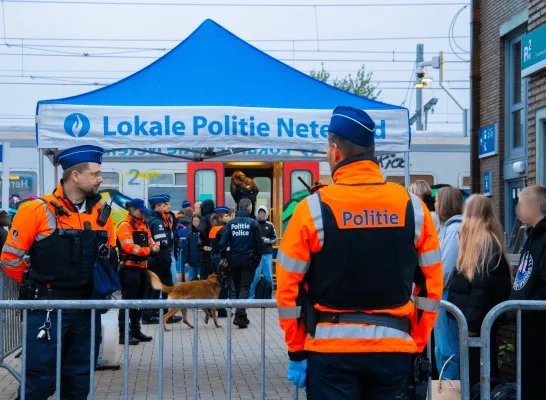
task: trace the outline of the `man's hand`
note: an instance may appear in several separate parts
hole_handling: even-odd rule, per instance
[[[159,252],[160,248],[160,246],[156,244],[154,245],[152,245],[151,249],[153,253],[155,253]]]
[[[266,244],[268,243],[268,239],[265,237],[262,238],[265,245]]]
[[[306,380],[307,360],[301,361],[289,361],[288,368],[287,379],[294,384],[298,388],[305,389]]]

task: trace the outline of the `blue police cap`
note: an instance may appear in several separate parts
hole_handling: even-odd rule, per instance
[[[147,213],[151,211],[145,206],[145,203],[143,199],[137,198],[133,198],[132,200],[128,202],[127,206],[131,208],[134,208]]]
[[[170,201],[170,196],[163,194],[158,194],[160,195],[155,195],[150,197],[148,200],[149,203],[151,207],[153,207],[158,204],[171,202]]]
[[[223,206],[219,206],[214,209],[214,214],[229,214],[230,209],[227,207]]]
[[[375,123],[367,113],[359,109],[347,106],[338,106],[333,112],[330,122],[329,131],[338,135],[357,145],[365,147],[374,146],[374,133]]]
[[[182,208],[189,208],[193,205],[192,204],[190,201],[186,200],[182,202]]]
[[[81,163],[91,162],[101,164],[104,151],[102,148],[96,146],[88,145],[84,145],[65,150],[58,154],[56,158],[56,162],[60,164],[63,170],[65,170],[74,166]]]

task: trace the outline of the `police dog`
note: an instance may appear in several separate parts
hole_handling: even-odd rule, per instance
[[[151,281],[151,285],[156,290],[160,290],[168,294],[167,300],[207,299],[218,299],[222,284],[222,277],[214,273],[209,276],[206,280],[197,280],[188,282],[178,283],[173,286],[167,286],[162,284],[159,277],[151,271],[148,271]],[[187,319],[187,308],[170,308],[163,318],[163,327],[165,331],[170,331],[167,325],[168,319],[180,310],[182,313],[184,323],[191,328],[195,328]],[[222,326],[217,323],[216,309],[212,308],[212,318],[217,329]],[[207,316],[205,323],[208,323],[208,314]]]

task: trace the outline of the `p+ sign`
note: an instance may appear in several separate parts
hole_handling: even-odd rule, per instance
[[[522,38],[521,57],[522,78],[530,75],[546,67],[546,25],[543,25],[538,28],[528,33]]]
[[[498,128],[497,124],[492,124],[487,126],[480,128],[478,133],[479,137],[479,147],[478,152],[479,158],[483,158],[495,155],[497,154],[497,138]]]

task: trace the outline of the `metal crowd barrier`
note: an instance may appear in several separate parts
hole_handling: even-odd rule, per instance
[[[193,394],[193,399],[198,399],[198,357],[199,327],[198,308],[227,308],[227,321],[231,321],[232,308],[261,308],[260,383],[260,399],[266,399],[265,341],[266,308],[276,308],[276,300],[118,300],[96,301],[85,300],[41,301],[17,301],[1,300],[0,309],[9,312],[22,310],[23,326],[27,326],[27,318],[28,310],[56,310],[57,316],[57,332],[62,325],[62,311],[69,309],[91,310],[90,377],[90,388],[89,399],[94,400],[94,376],[95,370],[94,359],[95,354],[96,310],[113,309],[158,309],[162,321],[163,313],[165,308],[193,308],[193,364],[192,368],[193,376],[192,388]],[[128,343],[129,333],[129,312],[125,311],[125,328],[123,396],[125,400],[129,399],[129,347]],[[226,323],[227,352],[227,376],[226,389],[227,399],[231,399],[232,391],[232,346],[232,323]],[[160,323],[159,336],[158,399],[163,400],[164,332]],[[27,329],[22,329],[22,348],[20,381],[21,387],[21,400],[25,400],[27,345]],[[61,400],[61,336],[57,334],[56,389],[56,399]],[[292,395],[294,399],[298,399],[298,391],[294,389]]]
[[[20,382],[20,374],[10,365],[5,363],[5,359],[15,352],[20,349],[21,345],[22,333],[21,314],[19,309],[0,309],[0,367],[7,370]],[[18,284],[12,279],[6,277],[4,273],[0,270],[0,301],[5,300],[16,300],[18,297]]]
[[[481,400],[491,400],[491,345],[490,338],[492,329],[495,322],[500,315],[507,312],[517,310],[516,339],[516,375],[517,399],[521,400],[521,364],[522,360],[521,351],[521,311],[542,311],[546,310],[546,301],[507,301],[499,304],[489,311],[483,322],[480,335],[481,345]]]

